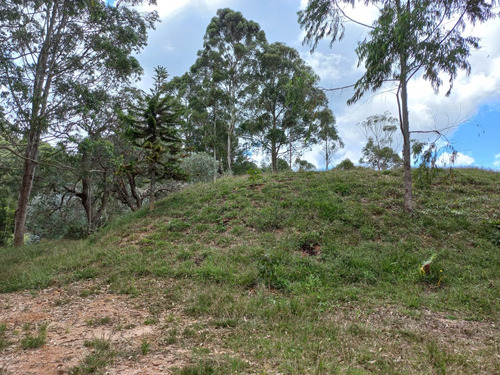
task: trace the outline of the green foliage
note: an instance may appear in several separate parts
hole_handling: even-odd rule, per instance
[[[316,136],[316,129],[321,126],[330,128],[329,137],[338,139],[333,115],[328,107],[328,102],[325,95],[317,86],[319,78],[300,56],[298,51],[281,43],[266,44],[263,51],[257,57],[258,64],[255,74],[255,98],[251,103],[251,107],[256,114],[242,125],[241,132],[251,139],[251,145],[264,150],[266,154],[271,155],[271,168],[273,173],[278,172],[277,160],[285,155],[290,155],[289,163],[292,155],[298,155],[303,150],[318,142]]]
[[[200,152],[198,153],[194,153],[185,158],[181,162],[180,167],[188,174],[190,181],[197,183],[198,182],[208,182],[213,181],[218,174],[219,165],[210,154]]]
[[[150,190],[149,194],[150,204],[150,209],[154,208],[156,180],[168,178],[175,179],[184,179],[185,175],[181,171],[179,165],[179,155],[181,151],[181,140],[178,136],[178,126],[182,108],[175,98],[167,93],[167,83],[168,73],[164,67],[155,67],[154,86],[149,95],[136,89],[133,102],[128,104],[128,114],[121,114],[122,121],[127,125],[126,136],[145,151],[146,156],[145,160],[150,181]]]
[[[298,158],[295,161],[295,166],[298,167],[298,171],[312,171],[316,170],[316,166],[314,164],[310,163],[305,160],[300,160],[302,159]]]
[[[191,69],[196,81],[200,83],[200,95],[206,98],[204,104],[204,111],[211,122],[214,130],[211,135],[214,149],[219,141],[218,125],[222,125],[225,145],[226,166],[229,174],[231,176],[236,143],[235,134],[238,124],[244,122],[247,111],[248,94],[252,89],[252,85],[255,80],[256,55],[262,50],[262,46],[266,43],[265,34],[256,22],[245,19],[241,13],[227,8],[217,10],[217,15],[211,19],[204,36],[203,50],[198,52],[199,57]]]
[[[147,355],[149,352],[151,348],[151,345],[149,341],[145,338],[144,337],[141,341],[141,347],[140,345],[141,354],[143,355]]]
[[[351,170],[355,168],[355,166],[353,162],[349,159],[345,159],[339,163],[336,167],[337,168],[343,170]]]
[[[0,97],[0,108],[9,108],[8,113],[2,115],[0,135],[22,145],[16,151],[24,156],[24,177],[18,191],[19,195],[16,219],[14,246],[23,245],[27,209],[39,160],[41,140],[48,134],[59,136],[58,143],[74,143],[75,123],[79,125],[95,120],[96,109],[101,105],[101,95],[112,88],[118,88],[141,74],[142,70],[136,58],[132,55],[140,51],[147,43],[147,32],[158,19],[157,13],[131,11],[129,2],[119,3],[112,7],[101,1],[93,1],[91,5],[79,2],[37,1],[20,2],[13,0],[0,2],[0,28],[2,35],[0,49],[0,85],[5,88]],[[133,2],[141,5],[142,0]]]
[[[8,245],[12,236],[13,231],[14,227],[14,209],[7,204],[7,198],[0,196],[0,247]]]
[[[260,169],[256,168],[250,168],[247,172],[248,176],[249,175],[248,179],[252,184],[256,184],[258,182],[262,179],[262,172]]]

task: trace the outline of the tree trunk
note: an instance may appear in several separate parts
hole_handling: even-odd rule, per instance
[[[156,174],[155,169],[153,164],[151,167],[151,174],[150,193],[150,201],[149,210],[152,211],[154,210],[155,202],[155,193],[154,195],[155,181]]]
[[[404,212],[413,212],[414,206],[412,192],[412,182],[411,159],[411,153],[410,136],[409,125],[408,102],[407,92],[406,69],[406,58],[403,54],[401,57],[401,75],[400,82],[401,94],[400,92],[401,100],[401,110],[400,108],[401,115],[400,124],[403,137],[403,154],[404,176]]]
[[[18,203],[15,215],[15,221],[14,240],[13,245],[17,247],[23,246],[24,242],[25,225],[26,223],[29,200],[31,193],[38,157],[38,153],[40,134],[39,132],[30,132],[28,139],[28,143],[25,154],[23,177],[19,194]]]
[[[277,164],[277,157],[276,142],[273,140],[271,143],[271,157],[272,173],[274,174],[278,173]]]
[[[326,171],[328,171],[329,165],[329,161],[330,155],[329,151],[328,136],[327,136],[325,140],[325,157]]]
[[[227,161],[228,167],[227,165],[227,170],[229,174],[232,174],[231,151],[231,133],[229,130],[228,134],[227,143]]]

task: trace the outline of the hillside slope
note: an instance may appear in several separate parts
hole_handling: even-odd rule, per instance
[[[88,298],[101,294],[126,296],[132,305],[149,310],[153,329],[148,331],[152,355],[158,356],[179,349],[189,352],[186,362],[173,364],[171,370],[181,374],[283,373],[290,374],[437,373],[499,373],[500,337],[500,179],[499,173],[477,170],[456,170],[452,176],[441,170],[431,186],[415,190],[416,211],[410,215],[402,212],[402,177],[399,171],[384,172],[357,169],[348,171],[289,173],[268,176],[253,182],[246,178],[224,179],[212,184],[196,185],[159,203],[152,214],[145,210],[123,217],[88,241],[45,243],[17,250],[0,248],[0,292],[13,292],[20,289],[55,287],[64,290],[90,282]],[[428,274],[418,273],[422,263],[434,255]]]

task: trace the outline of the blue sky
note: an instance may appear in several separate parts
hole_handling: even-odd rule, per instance
[[[246,18],[258,22],[265,32],[269,42],[280,41],[299,50],[304,60],[309,63],[321,78],[321,86],[327,88],[338,87],[354,83],[363,73],[362,68],[358,68],[354,51],[357,42],[367,36],[367,31],[354,24],[347,25],[346,36],[341,43],[336,43],[330,50],[328,41],[322,42],[314,54],[310,54],[308,46],[302,46],[303,33],[297,22],[297,11],[306,4],[306,0],[158,0],[157,8],[162,21],[150,34],[149,45],[138,57],[145,70],[145,76],[140,84],[145,90],[150,86],[154,66],[164,65],[172,76],[181,75],[194,63],[197,51],[201,48],[206,27],[218,9],[227,7],[242,12]],[[459,154],[457,165],[468,165],[491,169],[500,170],[500,44],[497,39],[500,34],[500,18],[467,30],[467,33],[481,38],[481,49],[474,52],[470,59],[472,70],[470,76],[460,73],[455,81],[453,91],[449,97],[445,97],[446,87],[436,96],[429,83],[418,77],[409,83],[410,128],[417,131],[449,128],[446,135]],[[336,155],[336,162],[348,158],[355,162],[359,160],[362,148],[366,141],[356,124],[372,115],[389,111],[396,117],[397,109],[393,87],[387,87],[380,93],[368,96],[352,106],[347,106],[346,101],[351,96],[349,91],[329,94],[330,105],[337,119],[337,127],[346,147]],[[360,6],[345,9],[354,18],[369,24],[376,14],[376,10]],[[304,156],[320,169],[324,164],[317,150],[313,149]],[[433,141],[431,136],[419,135],[420,139]]]

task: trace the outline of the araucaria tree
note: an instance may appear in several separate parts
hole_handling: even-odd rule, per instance
[[[212,99],[210,104],[218,109],[211,112],[218,118],[220,111],[225,113],[229,116],[226,122],[227,142],[227,171],[231,174],[233,157],[232,150],[236,127],[244,120],[245,103],[248,99],[248,89],[254,79],[254,73],[256,61],[256,55],[266,41],[265,35],[257,23],[245,19],[241,13],[226,8],[217,10],[217,16],[213,18],[207,28],[204,38],[203,50],[199,51],[199,57],[192,69],[193,73],[201,76],[204,87],[211,92]]]
[[[167,70],[162,66],[155,68],[154,86],[149,95],[140,90],[136,91],[135,100],[129,106],[127,115],[121,117],[127,126],[126,135],[138,146],[145,150],[148,173],[150,178],[150,187],[149,196],[150,210],[154,210],[155,200],[155,183],[160,178],[170,178],[179,179],[183,178],[179,165],[179,155],[182,146],[180,138],[177,136],[179,121],[182,110],[177,100],[173,97],[167,94]]]
[[[473,0],[364,0],[365,5],[371,4],[379,9],[379,16],[371,26],[363,25],[370,29],[368,37],[359,43],[356,49],[360,65],[364,65],[366,71],[354,86],[354,93],[348,104],[354,103],[369,91],[376,91],[389,81],[395,84],[399,109],[399,121],[403,142],[404,188],[404,209],[408,212],[414,209],[412,193],[410,130],[408,106],[408,83],[410,79],[421,73],[423,78],[430,82],[436,92],[443,83],[440,73],[449,76],[449,94],[458,71],[462,69],[469,73],[471,68],[468,60],[471,48],[478,48],[479,38],[462,36],[467,23],[483,22],[494,16],[492,8],[495,1]],[[304,42],[309,43],[314,49],[322,38],[330,38],[332,44],[344,36],[344,21],[354,21],[347,17],[341,4],[355,5],[356,0],[310,0],[305,10],[299,12],[299,22],[306,32]]]
[[[82,88],[89,93],[96,89],[111,88],[142,72],[139,63],[131,54],[139,52],[147,43],[147,29],[152,28],[157,18],[157,13],[143,14],[126,5],[141,4],[144,0],[125,0],[116,2],[116,6],[109,6],[103,1],[71,0],[1,0],[0,8],[0,107],[8,108],[5,114],[10,129],[19,134],[21,141],[19,145],[12,145],[24,159],[24,167],[15,219],[14,245],[21,246],[23,242],[28,205],[38,160],[39,147],[44,137],[51,135],[59,137],[72,131],[72,126],[81,114],[77,92]],[[148,0],[149,4],[156,0]]]

